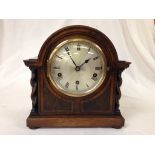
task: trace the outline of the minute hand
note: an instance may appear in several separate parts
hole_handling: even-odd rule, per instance
[[[85,63],[88,63],[91,58],[90,58],[86,60],[78,67],[82,67]]]
[[[72,58],[69,52],[66,53],[70,56],[70,58],[75,66],[77,66],[73,59]]]

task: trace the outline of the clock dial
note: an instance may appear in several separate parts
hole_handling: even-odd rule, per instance
[[[101,50],[97,45],[90,41],[83,39],[71,39],[65,41],[57,46],[52,52],[48,61],[48,75],[53,85],[60,91],[70,96],[84,96],[93,92],[103,83],[106,73],[106,63],[105,58],[102,51]]]

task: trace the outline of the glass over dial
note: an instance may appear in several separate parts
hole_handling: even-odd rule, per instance
[[[60,44],[52,51],[48,61],[48,71],[47,73],[51,83],[60,91],[66,95],[78,97],[87,95],[95,91],[103,82],[105,78],[106,72],[106,61],[103,53],[99,47],[94,43],[85,39],[72,39],[64,41]]]

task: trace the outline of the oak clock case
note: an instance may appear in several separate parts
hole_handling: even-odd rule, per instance
[[[121,96],[120,87],[122,83],[121,72],[129,66],[130,62],[120,61],[118,59],[117,53],[111,41],[101,32],[91,27],[79,25],[74,26],[69,26],[61,29],[52,34],[43,44],[39,53],[38,58],[32,59],[24,60],[25,65],[28,66],[31,71],[32,75],[30,83],[32,87],[31,100],[32,98],[32,109],[27,121],[27,125],[29,128],[50,127],[106,127],[121,128],[124,124],[124,119],[121,114],[119,108],[119,100]]]

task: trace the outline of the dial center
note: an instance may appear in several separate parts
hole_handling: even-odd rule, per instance
[[[80,71],[80,66],[76,66],[75,70],[78,71]]]

